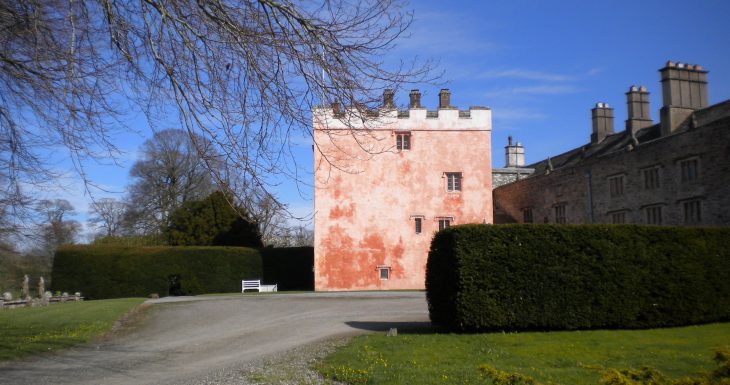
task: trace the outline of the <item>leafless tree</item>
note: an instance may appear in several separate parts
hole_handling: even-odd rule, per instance
[[[81,230],[81,224],[75,220],[69,219],[65,216],[75,214],[75,209],[66,199],[56,199],[52,200],[41,200],[38,204],[36,210],[45,218],[40,226],[40,232],[42,243],[42,251],[51,256],[59,245],[75,243],[77,237]]]
[[[233,170],[266,195],[281,175],[297,179],[300,171],[291,153],[295,138],[311,137],[311,109],[316,105],[336,102],[356,107],[364,120],[368,109],[374,107],[383,89],[401,89],[404,84],[429,80],[429,65],[403,62],[387,63],[383,58],[396,52],[394,42],[404,34],[412,19],[399,0],[325,0],[318,2],[283,0],[204,1],[182,0],[95,0],[83,1],[39,0],[0,0],[0,174],[2,200],[19,203],[23,183],[42,183],[53,176],[46,151],[66,148],[77,173],[89,184],[85,169],[88,160],[116,156],[115,134],[130,131],[124,123],[129,113],[142,110],[154,128],[161,118],[177,117],[203,156],[204,150],[195,138],[202,137],[214,146],[216,160]],[[224,182],[227,176],[216,173]]]
[[[101,235],[106,236],[119,236],[123,219],[126,212],[127,205],[113,198],[103,198],[92,202],[89,206],[89,216],[88,221],[91,226],[101,230]]]
[[[196,135],[193,142],[183,130],[168,129],[155,133],[153,137],[143,143],[140,152],[141,158],[135,162],[130,172],[133,181],[129,188],[128,204],[130,217],[127,221],[135,224],[142,234],[156,233],[161,227],[167,225],[169,215],[186,201],[203,199],[215,189],[213,179],[206,167],[205,158],[210,156],[210,149],[201,147],[203,158],[194,142],[201,146],[208,141]]]

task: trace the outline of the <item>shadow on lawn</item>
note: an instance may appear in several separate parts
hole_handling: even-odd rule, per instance
[[[402,322],[380,321],[347,321],[344,323],[353,328],[370,331],[375,331],[386,332],[392,328],[396,328],[399,334],[434,334],[438,333],[438,329],[429,322]]]

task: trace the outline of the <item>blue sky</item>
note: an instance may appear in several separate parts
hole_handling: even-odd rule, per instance
[[[651,93],[651,117],[657,122],[661,99],[658,69],[668,60],[699,64],[709,71],[709,92],[711,105],[730,98],[730,0],[671,1],[667,0],[602,1],[471,1],[415,0],[409,5],[415,14],[409,37],[402,39],[387,61],[417,57],[435,59],[444,73],[441,85],[414,85],[423,92],[422,104],[431,109],[436,109],[439,87],[449,88],[452,93],[452,104],[464,109],[471,105],[486,105],[493,109],[492,158],[494,167],[504,166],[503,148],[509,134],[525,145],[527,163],[538,161],[588,142],[591,130],[590,109],[598,102],[606,102],[615,108],[616,131],[623,130],[626,114],[625,93],[631,85],[645,85]],[[120,138],[120,144],[128,153],[120,160],[121,166],[95,165],[89,168],[91,178],[117,194],[97,192],[95,197],[120,196],[128,182],[128,170],[136,156],[137,148],[149,134],[143,118],[130,122],[142,134],[127,134]],[[298,216],[312,213],[311,187],[300,185],[303,194],[291,183],[282,183],[275,192]],[[80,213],[77,219],[83,222],[89,199],[74,179],[69,179],[67,190],[51,192],[72,201]],[[309,143],[302,143],[298,163],[311,172],[312,155]],[[407,103],[407,89],[398,91],[396,101],[400,106]]]

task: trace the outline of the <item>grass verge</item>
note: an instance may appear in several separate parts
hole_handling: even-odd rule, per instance
[[[110,331],[115,321],[145,300],[140,298],[115,299],[77,302],[51,305],[44,307],[0,310],[0,360],[10,360],[29,355],[58,350],[89,341]]]
[[[716,369],[712,354],[715,350],[730,347],[730,323],[677,328],[642,330],[549,332],[472,334],[401,334],[396,337],[387,337],[381,334],[356,337],[350,344],[325,358],[316,368],[325,377],[353,384],[492,384],[480,366],[490,366],[500,371],[528,376],[542,383],[565,384],[581,384],[598,383],[602,373],[608,369],[624,369],[651,366],[673,379]]]

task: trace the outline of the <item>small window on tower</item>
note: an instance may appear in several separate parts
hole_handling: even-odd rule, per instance
[[[438,218],[439,231],[451,226],[452,218],[448,217],[449,218]]]
[[[409,132],[399,132],[401,133],[396,133],[396,149],[399,150],[410,150],[411,146],[411,136]]]
[[[420,234],[422,231],[422,218],[418,217],[416,218],[414,218],[415,232],[416,234]]]
[[[458,172],[447,172],[445,174],[447,181],[447,192],[458,192],[462,190],[462,173]]]
[[[383,280],[388,280],[390,276],[390,267],[388,266],[378,266],[377,271],[378,269],[380,279]]]

